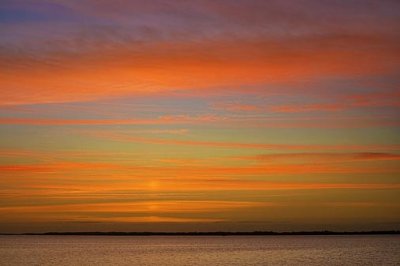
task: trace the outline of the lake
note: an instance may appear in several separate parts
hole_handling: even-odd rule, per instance
[[[386,236],[367,236],[206,236],[0,236],[0,265],[146,265],[400,265],[400,236],[392,235]]]

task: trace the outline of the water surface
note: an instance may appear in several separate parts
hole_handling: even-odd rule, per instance
[[[0,265],[147,265],[400,265],[400,236],[222,236],[78,236],[0,236]]]

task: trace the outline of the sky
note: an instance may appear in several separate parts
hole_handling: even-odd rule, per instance
[[[393,0],[147,0],[78,0],[0,0],[0,232],[97,231],[272,231],[321,230],[400,230],[400,2]]]

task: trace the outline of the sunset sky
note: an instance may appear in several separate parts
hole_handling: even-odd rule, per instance
[[[93,231],[161,231],[346,230],[379,230],[400,229],[400,1],[384,0],[138,0],[0,0],[0,232]]]

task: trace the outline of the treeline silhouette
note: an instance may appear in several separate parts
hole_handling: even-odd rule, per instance
[[[332,231],[303,231],[285,232],[263,231],[241,232],[226,232],[222,231],[212,232],[57,232],[35,233],[30,233],[16,234],[19,235],[70,235],[93,236],[276,236],[293,235],[291,236],[300,235],[395,235],[400,234],[400,231],[394,230],[388,231],[355,231],[351,232],[342,231],[344,232]]]

